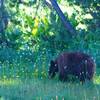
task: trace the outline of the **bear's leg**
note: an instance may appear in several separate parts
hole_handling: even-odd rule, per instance
[[[80,82],[84,83],[85,81],[85,77],[84,73],[80,73],[80,74],[79,78]]]
[[[56,73],[54,71],[53,74],[52,72],[50,76],[49,74],[49,78],[51,78],[55,77]]]
[[[67,81],[68,78],[66,74],[66,76],[63,74],[59,74],[59,80],[64,82]]]

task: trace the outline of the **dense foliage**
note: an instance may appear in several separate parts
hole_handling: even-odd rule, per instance
[[[2,28],[2,30],[0,30],[0,61],[1,70],[0,71],[0,77],[25,77],[23,76],[28,77],[28,76],[32,77],[33,75],[41,77],[46,77],[47,75],[48,66],[50,59],[54,58],[60,53],[64,51],[78,51],[85,52],[93,56],[97,64],[97,65],[99,69],[100,64],[100,60],[99,62],[100,56],[100,35],[99,37],[100,31],[100,7],[99,0],[88,1],[82,0],[83,1],[77,0],[58,0],[61,9],[64,13],[66,17],[77,31],[77,35],[74,37],[68,32],[56,12],[50,4],[48,7],[45,0],[9,0],[11,1],[7,0],[6,1],[0,0],[4,2],[3,7],[4,9],[0,11],[0,17],[1,15],[0,23],[0,28]]]
[[[0,100],[50,100],[100,100],[100,0],[0,0]],[[64,83],[59,81],[56,76],[52,81],[48,77],[48,68],[50,65],[50,60],[55,59],[58,55],[65,51],[74,51],[72,52],[78,51],[86,53],[93,57],[96,64],[96,73],[93,79],[93,84],[88,82],[88,81],[82,85],[80,81],[79,85],[76,78],[74,83],[73,80],[73,76],[69,76],[69,81]],[[58,13],[60,10],[54,6],[58,3],[61,10],[60,14]],[[63,18],[59,15],[63,15]]]

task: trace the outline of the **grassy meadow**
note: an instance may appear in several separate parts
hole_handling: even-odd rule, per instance
[[[0,0],[0,100],[100,100],[100,0]],[[83,85],[75,80],[75,82],[70,81],[64,82],[59,81],[57,76],[53,79],[48,79],[48,70],[51,60],[54,60],[57,56],[63,52],[76,52],[76,51],[85,53],[91,56],[96,64],[96,72],[92,83],[87,81]]]
[[[95,75],[93,81],[93,83],[88,81],[82,85],[82,84],[76,81],[74,82],[70,81],[66,82],[60,82],[58,79],[57,74],[56,77],[53,79],[49,79],[48,77],[48,73],[49,61],[54,57],[50,56],[50,53],[46,53],[39,52],[35,55],[36,54],[29,55],[28,53],[28,57],[26,54],[22,53],[23,55],[19,54],[19,55],[10,52],[6,58],[3,54],[0,64],[0,100],[100,100],[100,70],[99,66],[97,66]],[[38,56],[34,59],[32,59],[33,55]],[[5,55],[7,55],[7,52],[5,52]],[[12,56],[9,56],[10,55]],[[13,56],[15,57],[12,57]]]
[[[13,66],[12,68],[8,69],[6,68],[8,67],[7,64],[9,63],[4,63],[0,73],[1,78],[0,79],[0,100],[100,100],[100,80],[99,71],[100,69],[98,68],[96,72],[97,72],[94,77],[93,82],[88,82],[88,81],[82,85],[81,83],[77,82],[71,82],[73,81],[65,82],[60,82],[57,77],[57,76],[53,79],[49,79],[48,76],[47,72],[44,72],[44,68],[43,70],[34,70],[36,71],[32,73],[32,72],[28,70],[25,73],[25,66],[32,66],[32,64],[29,65],[24,63],[14,64],[14,63],[10,65],[10,67]],[[23,68],[19,69],[21,68],[17,66],[21,66]],[[22,70],[24,67],[24,71]],[[19,70],[20,72],[20,73],[18,72]],[[13,68],[15,67],[16,69]]]
[[[17,79],[6,79],[0,80],[0,100],[100,100],[100,85],[96,84],[97,83],[93,84],[88,82],[82,85],[83,84],[75,83],[67,82],[63,83],[57,80],[41,79],[35,78],[37,79],[33,78],[35,79],[27,79],[23,80]],[[100,79],[99,80],[100,82]]]

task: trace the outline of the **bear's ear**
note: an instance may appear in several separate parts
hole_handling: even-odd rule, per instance
[[[55,63],[52,59],[50,62],[51,65],[54,65]]]

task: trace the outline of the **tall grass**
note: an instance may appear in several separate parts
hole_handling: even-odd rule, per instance
[[[4,79],[0,80],[0,100],[100,100],[100,85],[98,85],[95,83],[93,84],[89,82],[86,82],[86,83],[82,85],[83,84],[75,83],[67,82],[63,83],[59,81],[54,79],[55,80],[43,79],[36,78],[32,79],[26,79],[22,80],[18,79]]]

